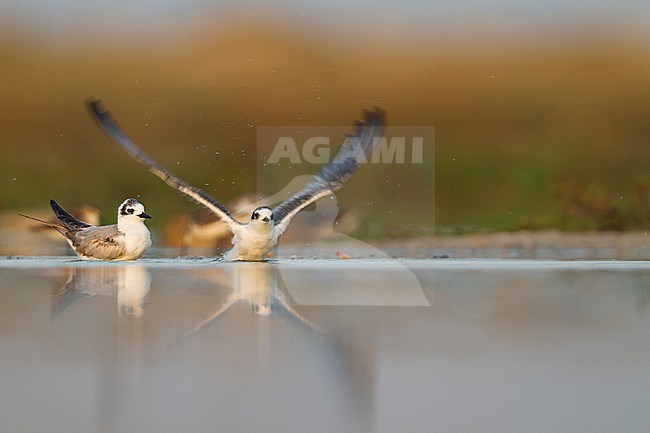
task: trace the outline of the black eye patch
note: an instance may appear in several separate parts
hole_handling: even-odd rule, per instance
[[[129,208],[125,211],[129,214],[133,214],[134,213],[134,209],[133,208]]]
[[[254,212],[252,218],[253,219],[257,219],[259,218],[259,214],[256,212]]]

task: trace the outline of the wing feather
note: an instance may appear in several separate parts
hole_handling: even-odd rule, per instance
[[[355,123],[356,133],[346,137],[337,154],[329,163],[325,164],[306,186],[290,198],[273,209],[273,214],[275,223],[280,235],[285,231],[293,217],[300,211],[317,200],[342,188],[344,182],[351,177],[353,173],[366,163],[377,146],[385,124],[385,111],[379,107],[375,107],[372,111],[364,110],[364,120]]]
[[[231,227],[243,224],[236,220],[227,209],[208,194],[202,190],[190,184],[179,178],[158,163],[150,156],[140,149],[121,129],[113,118],[110,112],[104,109],[100,100],[92,98],[87,101],[87,106],[90,113],[93,118],[104,132],[126,152],[130,156],[146,168],[153,174],[161,179],[173,188],[214,212],[218,217],[222,219]]]
[[[70,231],[65,235],[69,238],[78,254],[96,259],[105,260],[111,260],[117,257],[122,257],[126,252],[124,238],[124,234],[117,229],[117,225],[109,225],[111,226],[91,227],[81,230]]]
[[[91,225],[84,222],[80,221],[71,215],[66,211],[53,199],[51,199],[50,202],[51,207],[55,215],[68,230],[77,230],[85,228],[91,227]]]

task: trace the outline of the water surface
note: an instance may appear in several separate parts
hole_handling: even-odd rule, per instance
[[[612,261],[463,260],[282,260],[271,264],[221,263],[206,259],[147,259],[127,264],[83,262],[69,257],[0,259],[0,416],[4,431],[65,432],[408,432],[648,432],[650,421],[650,262]]]

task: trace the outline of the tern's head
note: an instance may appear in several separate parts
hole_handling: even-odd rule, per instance
[[[143,205],[133,198],[129,198],[124,201],[118,208],[118,222],[122,221],[126,221],[139,222],[152,217],[146,213]]]
[[[273,213],[270,208],[265,206],[257,207],[253,212],[251,216],[251,223],[256,221],[262,224],[267,224],[273,221]]]

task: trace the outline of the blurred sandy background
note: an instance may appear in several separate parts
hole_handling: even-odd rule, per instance
[[[95,126],[83,108],[89,96],[101,98],[135,141],[182,177],[224,202],[257,190],[256,127],[289,125],[338,126],[344,135],[363,109],[377,104],[386,108],[391,126],[428,125],[435,126],[435,157],[428,147],[424,164],[363,168],[337,197],[340,208],[357,212],[361,221],[349,234],[369,238],[429,236],[433,234],[528,229],[597,230],[645,230],[650,224],[650,7],[647,2],[506,2],[431,2],[408,0],[397,3],[292,2],[124,1],[103,2],[57,1],[22,2],[10,0],[0,5],[0,211],[11,214],[24,209],[45,209],[51,196],[68,208],[90,203],[102,209],[102,223],[114,223],[117,205],[127,196],[138,196],[155,218],[150,225],[155,229],[174,214],[197,208],[121,153]],[[278,183],[289,183],[292,172]]]

